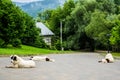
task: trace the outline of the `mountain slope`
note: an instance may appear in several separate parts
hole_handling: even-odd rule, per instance
[[[27,3],[13,2],[18,6],[19,6],[22,10],[26,12],[33,17],[36,17],[38,13],[43,11],[47,9],[54,9],[59,6],[63,5],[63,3],[67,0],[41,0],[43,1],[38,1]]]

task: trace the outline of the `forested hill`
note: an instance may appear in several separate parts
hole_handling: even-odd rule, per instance
[[[13,2],[18,6],[24,11],[31,15],[32,17],[36,17],[38,13],[46,10],[47,9],[54,9],[59,6],[64,5],[62,4],[66,1],[64,0],[40,0],[42,1],[38,1],[27,3]]]

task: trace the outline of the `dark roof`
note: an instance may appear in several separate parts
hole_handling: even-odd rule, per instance
[[[40,28],[41,30],[41,34],[39,35],[46,36],[54,35],[54,34],[47,26],[46,27],[43,23],[39,22],[36,22],[36,27]]]

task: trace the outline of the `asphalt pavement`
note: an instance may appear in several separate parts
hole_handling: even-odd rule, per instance
[[[8,57],[0,57],[0,80],[120,80],[120,60],[115,60],[115,62],[113,63],[99,63],[97,62],[103,58],[104,57],[99,54],[95,53],[75,53],[71,54],[54,54],[46,55],[49,57],[55,59],[55,62],[49,62],[41,61],[43,62],[37,61],[36,62],[36,67],[34,68],[20,68],[16,69],[12,68],[5,68],[5,66],[10,64],[10,58]],[[28,59],[30,57],[23,57],[24,59]]]

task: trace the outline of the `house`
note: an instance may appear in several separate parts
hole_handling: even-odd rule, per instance
[[[46,44],[51,46],[51,38],[54,34],[49,28],[42,23],[40,22],[36,22],[36,27],[40,28],[41,30],[40,36],[42,36],[44,41],[45,41]]]

